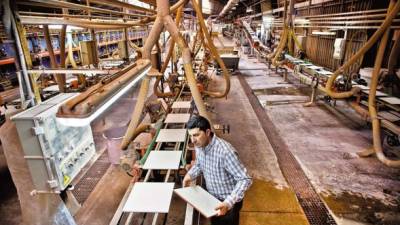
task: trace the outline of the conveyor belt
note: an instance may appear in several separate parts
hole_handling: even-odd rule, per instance
[[[261,124],[263,129],[267,136],[276,155],[282,172],[288,183],[293,189],[306,216],[310,224],[311,225],[336,225],[336,223],[326,207],[310,183],[300,165],[292,154],[283,140],[278,133],[276,128],[264,110],[264,109],[259,103],[255,95],[253,95],[250,87],[243,76],[239,75],[238,78]]]

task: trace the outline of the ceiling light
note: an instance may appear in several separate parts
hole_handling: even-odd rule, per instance
[[[336,35],[336,32],[324,31],[312,31],[312,34],[317,35]]]

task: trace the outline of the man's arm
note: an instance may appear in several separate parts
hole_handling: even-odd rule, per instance
[[[189,186],[190,182],[195,179],[201,174],[201,170],[197,159],[196,159],[194,164],[190,169],[185,176],[183,180],[183,186]],[[197,156],[197,151],[196,154]]]
[[[230,195],[224,200],[224,204],[225,202],[230,210],[234,204],[241,201],[244,197],[245,192],[246,192],[252,183],[252,178],[248,175],[247,170],[240,161],[236,152],[237,151],[234,151],[230,150],[226,156],[225,167],[226,171],[232,175],[237,182],[234,189]]]

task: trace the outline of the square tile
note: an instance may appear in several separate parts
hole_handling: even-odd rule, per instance
[[[175,101],[172,105],[171,109],[172,107],[172,109],[185,108],[191,108],[191,102],[189,101]]]
[[[143,169],[154,169],[158,170],[167,169],[175,169],[173,170],[179,169],[180,160],[181,160],[182,151],[168,151],[160,150],[158,151],[151,151],[144,165],[143,164]]]
[[[135,212],[158,213],[168,213],[171,201],[173,191],[174,183],[166,183],[144,182],[136,182],[123,208],[123,212]]]
[[[217,212],[215,209],[217,205],[221,202],[201,187],[199,186],[194,186],[192,187],[188,187],[176,189],[175,188],[174,192],[190,205],[191,205],[197,210],[204,216],[207,218],[209,218],[217,214]]]
[[[383,92],[377,91],[376,92],[376,97],[384,97],[389,95]],[[369,88],[368,90],[366,89],[361,91],[364,92],[362,93],[369,94]]]
[[[167,123],[186,123],[188,122],[190,118],[190,114],[186,113],[171,113],[169,114],[168,114],[164,122]]]
[[[395,105],[399,105],[400,103],[400,99],[396,97],[384,97],[382,98],[378,98],[381,100],[387,103]]]
[[[157,137],[156,142],[185,142],[186,140],[186,129],[161,129]]]

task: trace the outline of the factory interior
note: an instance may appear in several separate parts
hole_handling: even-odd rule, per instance
[[[0,47],[0,225],[210,225],[220,212],[214,208],[227,200],[216,198],[208,187],[207,173],[192,180],[191,186],[186,188],[184,180],[190,170],[200,164],[197,152],[206,151],[195,143],[188,122],[200,115],[210,122],[210,133],[228,142],[251,179],[251,184],[245,192],[239,219],[239,225],[400,225],[400,0],[94,0],[2,0],[1,4]]]

